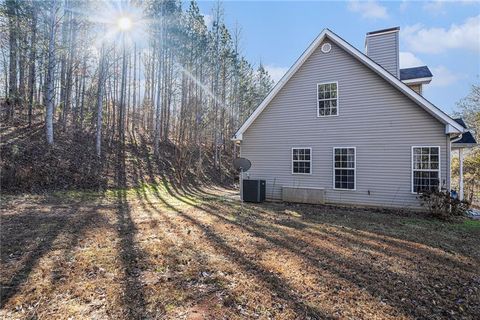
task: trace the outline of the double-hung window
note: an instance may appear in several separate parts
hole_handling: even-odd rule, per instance
[[[346,148],[334,148],[334,189],[340,189],[355,190],[356,182],[356,149],[353,147]]]
[[[329,83],[323,83],[317,84],[317,93],[318,97],[317,116],[320,117],[330,116],[334,116],[338,115],[338,86],[337,82],[333,82]]]
[[[428,146],[424,147],[412,147],[412,192],[417,193],[427,191],[437,190],[439,188],[440,176],[440,147],[432,147]]]
[[[292,148],[292,174],[311,174],[312,149],[310,148]]]

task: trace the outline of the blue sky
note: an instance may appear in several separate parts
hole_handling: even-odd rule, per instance
[[[330,29],[362,51],[366,32],[400,25],[400,58],[402,67],[428,65],[434,75],[433,80],[424,90],[424,96],[447,113],[451,113],[457,101],[468,94],[471,84],[480,82],[480,1],[461,1],[457,2],[443,1],[327,1],[226,1],[222,3],[226,24],[233,30],[236,24],[241,28],[241,46],[243,54],[253,63],[257,65],[261,61],[277,81],[288,69],[320,32],[324,28]],[[200,1],[199,6],[207,21],[211,20],[212,10],[216,3],[212,1]]]

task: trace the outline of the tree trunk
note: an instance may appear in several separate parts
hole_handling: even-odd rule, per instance
[[[7,97],[8,97],[9,88],[8,84],[9,74],[8,67],[9,62],[7,62],[7,55],[6,55],[4,50],[2,50],[3,63],[4,77],[4,96]]]
[[[104,59],[105,61],[104,53],[104,49],[102,45],[99,69],[98,76],[98,81],[97,104],[97,116],[96,139],[96,153],[98,158],[102,157],[101,156],[101,150],[102,128],[102,115],[103,109],[102,102],[103,104],[104,81]]]
[[[137,55],[136,46],[136,42],[134,45],[134,51],[133,56],[134,54],[133,73],[133,94],[132,113],[132,122],[131,120],[132,126],[132,135],[136,134],[135,133],[136,110],[136,92],[137,88],[136,81],[136,76],[137,60],[136,53]]]
[[[17,14],[17,2],[14,0],[7,0],[6,4],[9,18],[9,42],[10,52],[9,63],[9,93],[8,97],[9,101],[9,107],[7,111],[7,119],[13,118],[14,112],[17,102],[18,97],[17,86],[17,31],[16,20],[18,19]]]
[[[55,58],[55,35],[56,13],[56,0],[53,0],[51,8],[49,26],[49,34],[48,57],[48,61],[46,85],[47,92],[46,93],[47,106],[46,107],[46,133],[47,143],[52,146],[54,142],[53,121],[54,95],[54,80]]]
[[[17,97],[17,106],[18,104],[20,115],[25,106],[26,96],[25,71],[26,67],[26,54],[27,40],[27,36],[26,32],[22,32],[22,29],[20,23],[20,19],[17,19],[17,35],[19,48],[18,49],[18,72],[19,70],[18,81],[19,83]]]
[[[83,64],[82,77],[83,75],[82,84],[81,98],[80,113],[80,126],[82,129],[84,118],[84,114],[85,90],[86,86],[87,68],[87,58],[86,53],[83,58]]]
[[[64,105],[63,128],[65,131],[66,127],[68,118],[68,114],[71,107],[72,101],[73,76],[73,64],[75,52],[75,43],[76,39],[77,31],[76,25],[74,25],[74,20],[73,13],[69,11],[69,35],[68,39],[69,43],[69,51],[67,61],[65,97]]]
[[[161,124],[161,114],[160,116],[161,108],[161,100],[162,102],[161,95],[161,90],[163,82],[162,80],[161,82],[161,70],[163,66],[160,64],[162,63],[161,50],[159,50],[158,64],[157,69],[157,96],[155,106],[155,120],[154,143],[154,154],[158,156],[159,152],[159,145],[161,130],[160,126]]]
[[[131,88],[131,82],[130,84],[131,78],[131,53],[129,50],[127,64],[126,76],[125,74],[126,80],[125,88],[126,92],[126,100],[125,121],[125,125],[124,123],[127,133],[129,130],[129,118],[130,108]]]
[[[35,76],[36,78],[35,72],[36,50],[36,43],[37,21],[37,14],[35,10],[36,9],[32,9],[32,34],[31,41],[30,56],[29,85],[29,90],[28,124],[30,128],[32,124],[33,108],[34,101],[35,81]]]
[[[125,97],[126,93],[126,83],[127,77],[126,79],[127,69],[126,50],[125,39],[125,35],[123,35],[122,44],[123,42],[122,74],[120,90],[120,101],[118,121],[118,128],[120,141],[123,146],[125,139],[124,127],[125,113],[125,105],[126,101]]]

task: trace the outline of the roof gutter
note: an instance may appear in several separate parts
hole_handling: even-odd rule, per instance
[[[451,139],[451,143],[454,143],[460,140],[461,140],[461,139],[463,135],[464,134],[459,134],[461,135],[456,136],[456,138]]]

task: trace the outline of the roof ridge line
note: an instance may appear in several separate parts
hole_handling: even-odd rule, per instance
[[[394,76],[381,66],[328,28],[324,28],[320,34],[316,37],[284,75],[254,111],[246,120],[233,136],[232,140],[242,140],[243,134],[253,122],[283,87],[317,48],[322,41],[327,37],[336,44],[356,58],[362,63],[368,67],[420,106],[438,120],[446,125],[446,133],[462,133],[465,129],[456,122],[447,114],[422,96],[421,96],[410,88],[399,79]]]

